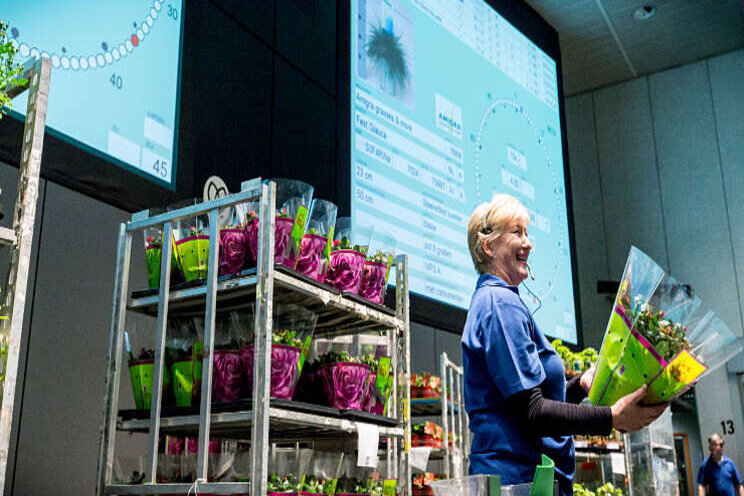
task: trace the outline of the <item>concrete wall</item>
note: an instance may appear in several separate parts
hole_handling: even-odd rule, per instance
[[[736,331],[742,331],[744,272],[744,206],[738,197],[744,188],[744,120],[744,96],[740,83],[744,75],[744,51],[738,51],[569,98],[566,105],[580,289],[585,344],[600,347],[611,302],[606,296],[596,294],[596,279],[620,279],[630,244],[638,246],[684,283],[692,284],[698,296],[708,304]],[[740,466],[744,461],[744,434],[739,389],[735,373],[744,371],[744,358],[735,359],[742,370],[723,367],[703,379],[696,389],[701,445],[707,451],[707,434],[722,430],[721,422],[733,422],[733,434],[726,434],[726,451]]]

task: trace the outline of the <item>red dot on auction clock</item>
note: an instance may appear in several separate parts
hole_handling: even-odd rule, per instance
[[[134,47],[138,46],[139,42],[139,40],[136,34],[132,34],[131,37],[131,41]]]

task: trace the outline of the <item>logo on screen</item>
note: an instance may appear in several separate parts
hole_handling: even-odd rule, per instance
[[[439,94],[435,94],[435,99],[436,121],[439,128],[462,140],[462,109]]]

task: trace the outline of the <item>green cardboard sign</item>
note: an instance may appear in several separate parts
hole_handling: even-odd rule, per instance
[[[308,212],[307,208],[303,205],[299,205],[298,210],[290,236],[294,241],[295,254],[299,254],[301,241],[304,235],[305,228]],[[287,250],[291,250],[291,246],[289,243]]]
[[[395,496],[396,492],[397,479],[388,479],[383,482],[383,496]]]
[[[501,481],[499,475],[489,475],[488,478],[489,485],[488,496],[500,496],[501,492]]]
[[[298,374],[302,372],[302,370],[311,342],[311,336],[307,336],[301,348],[300,354],[298,362],[298,370],[299,368]]]
[[[325,261],[329,261],[330,257],[330,255],[333,243],[334,229],[335,226],[331,225],[329,233],[327,239],[326,248],[325,246],[323,253],[323,257],[327,260]]]
[[[383,413],[387,411],[387,405],[392,388],[393,382],[393,378],[390,373],[391,363],[391,357],[381,357],[378,362],[378,368],[375,385],[379,393],[379,396],[384,399]]]

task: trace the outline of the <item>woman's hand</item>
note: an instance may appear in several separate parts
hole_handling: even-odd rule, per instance
[[[597,366],[593,365],[583,373],[579,381],[581,386],[588,395],[591,386],[596,368]]]
[[[648,387],[649,386],[645,385],[634,392],[629,394],[618,400],[616,404],[611,407],[612,415],[613,427],[622,431],[636,431],[646,426],[652,422],[662,414],[668,405],[667,403],[659,405],[647,406],[640,405],[639,403],[647,393]]]

